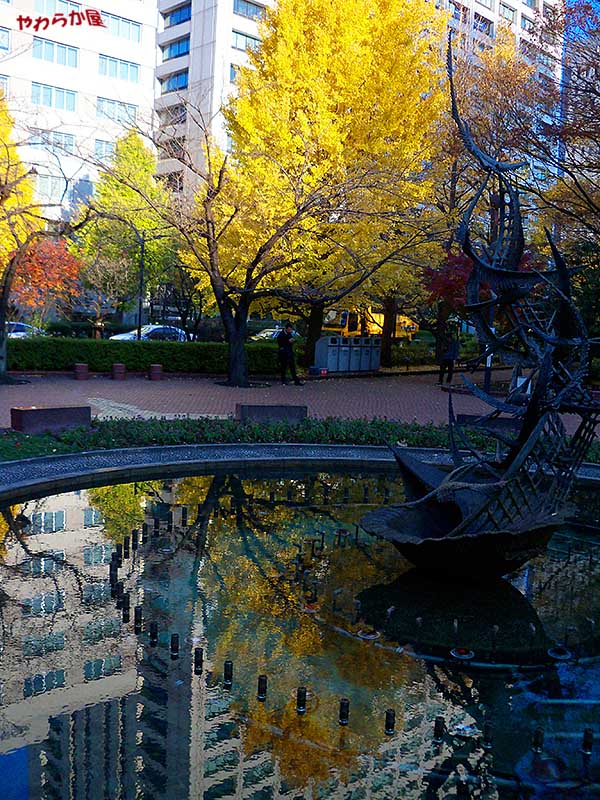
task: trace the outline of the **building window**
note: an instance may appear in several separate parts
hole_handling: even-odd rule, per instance
[[[8,28],[0,27],[0,52],[8,52],[10,49],[10,32]]]
[[[33,82],[31,97],[33,105],[39,105],[72,112],[76,111],[76,105],[77,93],[73,91],[61,88]]]
[[[137,106],[106,98],[97,97],[97,117],[105,117],[124,124],[130,123],[136,119],[137,110]]]
[[[521,18],[521,28],[526,31],[532,31],[534,27],[534,21],[526,16],[522,15]]]
[[[516,20],[516,10],[507,5],[503,3],[499,3],[499,14],[505,19],[512,23]]]
[[[234,0],[234,13],[255,20],[263,18],[266,10],[264,6],[260,5],[249,0]]]
[[[109,77],[136,83],[139,82],[139,74],[140,68],[139,64],[100,54],[99,57],[99,74]]]
[[[84,679],[87,681],[95,680],[112,675],[121,669],[121,655],[111,655],[106,657],[86,662],[84,666]]]
[[[35,12],[41,14],[50,16],[55,14],[57,12],[67,14],[71,11],[78,11],[81,9],[81,5],[76,2],[71,2],[71,0],[35,0],[34,5]]]
[[[91,507],[84,509],[84,528],[94,527],[103,523],[103,518],[101,512],[97,509]],[[112,153],[114,149],[114,143],[102,140],[96,140],[96,145],[100,144],[103,146],[107,145],[108,154]],[[101,148],[95,147],[95,150],[104,149],[104,147]]]
[[[173,138],[171,139],[167,139],[162,142],[160,146],[161,158],[167,159],[168,158],[183,159],[185,155],[185,138]]]
[[[172,172],[165,175],[164,178],[166,187],[171,191],[176,192],[183,192],[183,173],[180,171],[177,172]]]
[[[57,632],[48,634],[44,636],[35,637],[33,636],[25,637],[23,641],[23,655],[26,657],[33,657],[42,656],[52,652],[63,650],[65,646],[65,632]]]
[[[42,616],[64,610],[64,594],[61,590],[56,592],[46,592],[24,600],[22,604],[22,612],[24,616]]]
[[[184,123],[187,118],[187,112],[186,107],[182,104],[177,104],[164,109],[159,112],[159,117],[161,126],[178,125]]]
[[[191,3],[188,3],[172,10],[164,17],[165,23],[165,28],[168,28],[191,19]]]
[[[0,93],[4,98],[8,98],[8,80],[9,82],[8,76],[4,75],[0,75]]]
[[[84,563],[86,566],[90,566],[110,563],[114,549],[112,545],[107,545],[103,544],[84,547]]]
[[[74,154],[75,148],[75,135],[56,131],[33,130],[29,145],[33,147],[42,148],[57,154],[64,153]]]
[[[189,54],[190,46],[190,37],[188,36],[170,43],[162,49],[163,57],[163,61],[165,61],[181,56]]]
[[[24,698],[27,698],[44,693],[56,688],[64,687],[65,679],[65,672],[62,668],[57,670],[53,670],[44,674],[37,674],[31,677],[25,678],[23,692]]]
[[[234,30],[232,33],[232,44],[233,48],[244,51],[248,49],[257,49],[260,44],[260,39]]]
[[[230,81],[231,83],[235,83],[239,69],[239,66],[235,64],[231,63],[230,66]]]
[[[177,91],[186,89],[188,85],[188,70],[184,70],[173,74],[161,81],[162,94],[174,91]]]
[[[65,511],[57,511],[55,512],[49,512],[33,513],[31,517],[31,528],[30,533],[34,534],[60,531],[65,529]],[[61,178],[63,188],[66,182]],[[38,176],[38,179],[44,177],[50,176]]]
[[[84,631],[84,639],[90,643],[96,643],[106,638],[114,638],[120,635],[121,631],[121,622],[120,618],[112,618],[114,619],[96,620],[92,621],[87,624]]]
[[[492,10],[494,6],[494,4],[493,0],[477,0],[478,4],[483,6],[484,7],[489,9]]]
[[[67,182],[63,177],[47,175],[37,175],[37,193],[45,202],[53,204],[61,204],[67,199]],[[32,530],[32,533],[40,533],[55,532],[50,528],[44,528],[41,530]],[[39,517],[43,515],[34,514],[32,517],[32,522],[35,517]],[[54,530],[64,530],[64,523],[62,528],[57,528]]]
[[[452,16],[455,21],[461,24],[466,24],[468,20],[468,13],[469,13],[467,8],[457,3],[451,3],[452,12]]]
[[[106,159],[111,158],[114,153],[115,146],[114,142],[105,140],[95,139],[94,154],[97,159]],[[87,511],[97,511],[90,509],[84,509],[84,527],[91,527],[101,523],[97,522],[92,522],[87,524],[85,520],[85,515]]]
[[[111,588],[110,583],[92,583],[90,584],[86,584],[83,588],[82,598],[85,605],[105,605],[111,598]]]
[[[474,17],[473,27],[478,31],[487,35],[491,37],[493,30],[493,25],[491,21],[484,17],[476,13],[475,12]]]
[[[524,4],[531,9],[535,11],[537,8],[537,0],[523,0]]]
[[[77,48],[37,37],[33,37],[32,54],[34,58],[71,67],[77,68],[79,51]]]
[[[136,43],[141,42],[141,29],[142,27],[140,23],[105,12],[101,12],[102,18],[107,28],[109,34],[119,38],[123,38]]]
[[[61,570],[65,560],[65,554],[64,550],[58,550],[56,551],[50,551],[46,556],[35,556],[31,558],[23,564],[24,572],[34,577],[53,574]]]

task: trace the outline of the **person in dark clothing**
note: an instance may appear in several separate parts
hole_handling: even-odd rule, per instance
[[[447,382],[449,385],[452,381],[454,368],[454,364],[459,354],[459,343],[457,339],[452,339],[449,343],[441,358],[439,368],[439,384],[443,384],[444,376],[447,370]]]
[[[296,372],[293,348],[293,327],[289,322],[282,331],[278,335],[276,339],[278,346],[278,350],[281,373],[281,383],[287,385],[286,374],[288,367],[295,385],[304,385],[299,379]]]

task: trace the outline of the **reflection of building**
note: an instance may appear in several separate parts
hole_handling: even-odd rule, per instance
[[[46,604],[4,605],[5,636],[0,661],[4,692],[0,713],[0,777],[17,764],[28,785],[17,798],[120,800],[212,800],[237,796],[246,800],[359,797],[423,799],[423,775],[439,766],[452,753],[447,741],[441,757],[431,741],[435,716],[443,716],[449,729],[480,725],[484,708],[495,720],[494,758],[529,750],[531,717],[513,715],[513,702],[529,703],[515,688],[489,676],[476,679],[447,663],[426,664],[393,654],[379,684],[360,674],[361,665],[369,663],[362,648],[377,646],[344,637],[356,647],[358,672],[344,678],[351,694],[350,759],[344,760],[336,746],[338,734],[334,688],[327,701],[309,711],[327,722],[302,739],[293,712],[293,677],[277,674],[275,664],[290,667],[289,653],[269,663],[269,690],[266,716],[256,714],[253,630],[228,627],[235,610],[226,594],[215,590],[215,573],[223,574],[240,549],[206,551],[196,538],[197,525],[179,526],[184,507],[172,505],[176,494],[172,483],[167,483],[146,507],[147,541],[120,572],[135,604],[142,604],[145,624],[158,622],[160,646],[150,648],[147,635],[134,639],[131,625],[123,626],[112,602],[78,587],[69,566],[76,565],[87,585],[103,587],[110,550],[84,491],[25,505],[23,511],[43,531],[28,537],[32,549],[65,553],[56,561],[26,561],[27,568],[5,584],[8,592],[23,602],[47,591],[63,592],[63,608],[51,614]],[[551,585],[546,594],[565,617],[568,606],[564,592],[583,571],[575,553],[569,553],[567,565],[548,559],[538,567],[537,581]],[[286,504],[286,488],[279,478],[271,480],[244,479],[241,488],[258,503],[273,492]],[[222,664],[209,661],[221,636],[227,640],[235,666],[232,692],[221,689]],[[340,668],[338,632],[334,633],[328,651],[318,655],[319,671],[314,673],[325,687]],[[583,726],[578,705],[567,721],[568,747],[579,747]],[[235,514],[211,516],[211,530],[230,537],[238,529]],[[389,699],[398,711],[397,736],[383,735],[383,712]],[[327,780],[309,783],[311,752],[326,760]],[[354,757],[352,735],[360,739],[363,720],[368,722],[371,746],[356,748],[365,754]],[[205,647],[204,676],[194,675],[192,650]],[[356,478],[329,480],[341,500]],[[7,561],[12,567],[25,562],[23,551],[10,544]],[[180,657],[169,658],[169,634],[180,635]],[[294,497],[305,500],[311,481],[294,481]],[[564,743],[561,732],[547,730],[547,741]],[[292,711],[292,722],[284,715],[268,715],[283,706]],[[395,684],[390,678],[406,671],[412,678]],[[46,674],[63,670],[63,679],[52,682]],[[349,651],[340,646],[347,674]],[[240,723],[240,707],[248,709],[247,721]],[[233,481],[224,487],[229,506]],[[160,520],[160,531],[153,537],[154,517]],[[209,477],[202,489],[207,495],[212,485]],[[216,560],[216,572],[209,571],[211,556]],[[298,752],[303,762],[297,778]],[[358,713],[361,694],[365,715]],[[253,724],[261,734],[252,738]],[[358,554],[347,547],[349,559]]]
[[[119,696],[135,687],[135,642],[123,629],[119,613],[111,600],[107,566],[113,547],[104,540],[96,509],[89,508],[86,492],[76,492],[27,504],[22,510],[33,522],[24,541],[27,551],[11,540],[4,562],[10,570],[2,585],[10,600],[3,609],[5,635],[1,674],[1,717],[19,728],[26,719],[26,741],[33,742],[46,738],[48,710],[66,708],[79,708],[92,698],[103,696]],[[5,752],[16,744],[10,736],[0,741],[0,752]],[[89,685],[105,678],[97,690]]]

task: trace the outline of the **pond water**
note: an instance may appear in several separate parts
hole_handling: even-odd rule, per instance
[[[600,622],[597,491],[578,491],[578,523],[555,534],[546,553],[506,580],[470,585],[419,574],[386,542],[374,539],[360,529],[360,517],[372,507],[403,500],[403,486],[396,474],[263,474],[219,475],[139,482],[63,493],[5,508],[0,519],[0,781],[4,800],[48,798],[193,800],[292,798],[527,798],[600,797],[600,765],[593,738],[600,733],[600,645],[596,629]],[[112,553],[122,554],[117,583],[110,581]]]

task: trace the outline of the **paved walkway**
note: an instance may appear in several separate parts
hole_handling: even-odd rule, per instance
[[[93,414],[101,418],[114,417],[146,417],[188,415],[193,417],[210,416],[224,417],[234,415],[236,403],[276,404],[283,403],[308,405],[309,417],[320,418],[336,416],[345,418],[384,417],[406,421],[445,423],[448,415],[448,394],[435,385],[434,375],[404,376],[309,381],[303,386],[282,386],[277,383],[268,386],[240,389],[223,386],[209,378],[167,378],[159,382],[151,382],[140,377],[129,377],[126,381],[118,382],[102,377],[81,381],[62,376],[30,377],[28,384],[0,386],[0,427],[8,427],[10,423],[10,408],[20,406],[91,405]],[[454,403],[456,413],[481,413],[485,405],[470,396],[456,395]]]

